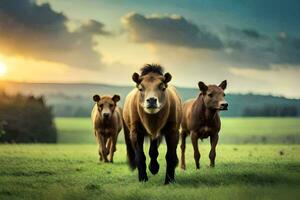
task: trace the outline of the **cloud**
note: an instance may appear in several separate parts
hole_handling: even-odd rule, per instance
[[[221,54],[225,52],[221,57],[232,63],[238,64],[241,66],[260,68],[270,68],[274,64],[288,65],[298,67],[300,63],[300,38],[289,36],[287,33],[283,32],[274,35],[270,34],[263,34],[256,30],[250,29],[239,29],[232,27],[226,27],[223,35],[222,40],[225,45],[225,51],[220,53]]]
[[[265,37],[260,33],[256,30],[252,29],[240,29],[230,26],[226,26],[225,29],[225,34],[226,32],[228,36],[232,36],[241,38],[245,39],[251,39],[255,40],[264,39]]]
[[[48,3],[46,3],[39,5],[33,1],[27,0],[0,0],[0,50],[2,54],[11,55],[19,55],[40,60],[62,63],[74,67],[90,69],[95,69],[101,66],[101,56],[94,48],[96,44],[92,38],[96,35],[110,35],[110,33],[104,30],[104,25],[96,20],[91,20],[82,24],[72,32],[67,28],[66,23],[71,21],[62,13],[59,13],[53,10]]]
[[[187,47],[192,48],[216,49],[220,49],[224,46],[218,36],[210,32],[203,27],[200,28],[196,25],[190,22],[181,16],[152,16],[148,17],[137,13],[132,13],[123,17],[123,21],[125,28],[128,32],[131,41],[139,43],[155,43],[159,44],[161,43],[170,45]]]
[[[155,45],[166,44],[172,48],[172,46],[180,46],[192,49],[208,49],[213,50],[219,59],[235,66],[246,67],[263,68],[267,69],[273,64],[277,64],[299,66],[300,62],[300,39],[295,37],[290,37],[287,33],[283,32],[278,35],[275,33],[274,35],[262,33],[256,29],[246,28],[238,28],[231,26],[227,26],[219,31],[219,35],[209,32],[207,28],[195,25],[181,16],[158,16],[146,16],[136,13],[131,13],[122,18],[125,29],[129,35],[130,41],[138,43],[157,44]]]
[[[285,35],[287,36],[283,37],[277,37],[276,44],[273,50],[273,51],[277,56],[275,60],[275,63],[280,64],[284,64],[299,65],[300,63],[300,38],[295,37],[291,37],[286,34]]]

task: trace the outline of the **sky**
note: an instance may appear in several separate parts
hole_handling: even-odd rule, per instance
[[[254,93],[280,95],[293,98],[300,98],[300,91],[298,87],[300,83],[300,2],[296,0],[176,0],[139,1],[127,0],[72,0],[68,1],[56,0],[0,0],[0,79],[33,82],[81,82],[102,83],[118,85],[134,85],[131,79],[133,72],[137,72],[145,63],[158,63],[164,66],[166,72],[170,72],[173,76],[172,83],[177,86],[186,87],[197,87],[198,81],[203,81],[208,84],[217,84],[226,79],[228,83],[228,91],[235,93]]]

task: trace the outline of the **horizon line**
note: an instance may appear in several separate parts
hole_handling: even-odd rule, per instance
[[[108,83],[90,82],[75,82],[77,81],[71,82],[73,81],[65,82],[45,82],[27,81],[9,80],[2,80],[0,78],[0,82],[8,82],[20,84],[50,84],[73,85],[102,85],[106,86],[123,87],[134,87],[134,85],[128,85],[112,84]],[[248,95],[250,94],[255,95],[268,96],[279,97],[289,99],[300,100],[300,97],[288,97],[284,95],[275,94],[269,93],[263,93],[257,92],[250,91],[246,92],[231,92],[227,94],[242,95]],[[181,86],[174,85],[175,87],[185,89],[199,89],[195,87]]]

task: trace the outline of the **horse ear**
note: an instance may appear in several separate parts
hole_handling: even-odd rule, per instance
[[[165,77],[164,82],[166,84],[171,81],[172,77],[172,75],[171,74],[167,72],[167,73],[164,74],[164,79]]]
[[[226,80],[222,81],[222,83],[218,86],[224,90],[226,89],[227,85],[227,81]]]
[[[101,99],[99,95],[94,95],[93,98],[94,101],[97,102],[101,100],[99,99]]]
[[[208,87],[204,82],[200,81],[198,82],[198,86],[201,92],[206,93],[206,92],[208,89]]]
[[[140,82],[140,75],[139,74],[135,72],[132,76],[132,80],[137,84],[140,84],[141,80]]]
[[[114,95],[112,98],[112,99],[115,103],[119,101],[120,101],[120,96],[118,95]]]

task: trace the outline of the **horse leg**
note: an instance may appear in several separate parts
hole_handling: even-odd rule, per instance
[[[110,144],[109,149],[110,147],[109,162],[113,163],[114,151],[115,153],[116,149],[117,135],[116,137],[117,133],[116,135],[111,137],[110,140],[111,141]]]
[[[210,162],[210,167],[214,167],[215,165],[216,149],[216,148],[218,141],[218,137],[219,139],[218,133],[216,134],[215,135],[210,137],[211,149],[209,154]]]
[[[191,139],[194,151],[194,158],[196,166],[196,169],[199,169],[200,167],[200,163],[199,161],[201,156],[198,148],[198,137],[197,132],[192,132],[191,135]]]
[[[98,148],[99,157],[99,161],[103,161],[103,157],[101,151],[101,145],[99,143],[99,150]]]
[[[181,169],[185,170],[186,169],[185,158],[186,141],[186,136],[187,138],[188,132],[183,130],[182,130],[180,135],[181,139],[181,160],[180,165]]]
[[[97,140],[98,145],[98,149],[99,159],[100,162],[103,161],[102,151],[100,139],[100,133],[99,135],[97,131],[95,131],[95,135]]]
[[[100,150],[98,151],[101,151],[101,155],[102,155],[100,158],[100,160],[102,160],[103,158],[104,162],[108,162],[107,156],[108,154],[108,149],[106,147],[107,138],[100,135],[99,141],[100,139],[100,144],[99,146]],[[101,158],[102,156],[102,159]]]
[[[159,170],[159,162],[158,164],[157,159],[159,152],[158,154],[159,139],[153,139],[150,144],[149,155],[151,159],[149,166],[149,169],[153,175],[157,174]]]
[[[112,141],[111,137],[110,136],[107,140],[106,144],[106,148],[109,149],[110,149],[110,148]]]
[[[136,164],[135,148],[134,144],[136,143],[135,137],[132,137],[132,136],[128,127],[127,126],[125,121],[123,121],[124,126],[123,127],[124,137],[126,145],[127,157],[128,163],[131,169],[134,170],[136,168]]]
[[[167,146],[167,152],[165,158],[167,163],[165,180],[165,184],[168,184],[175,181],[175,170],[176,166],[178,163],[178,159],[176,151],[179,139],[179,132],[177,129],[173,129],[165,134],[165,138]]]
[[[135,149],[136,161],[138,168],[139,181],[141,182],[145,182],[149,180],[148,179],[146,171],[146,159],[143,148],[144,138],[144,134],[142,132],[138,132],[140,133],[137,133],[137,138],[135,146]]]

